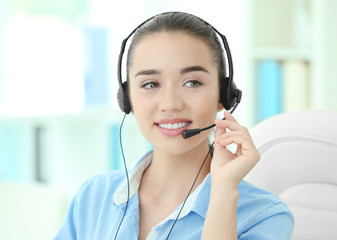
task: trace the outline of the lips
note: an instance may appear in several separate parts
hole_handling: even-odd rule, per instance
[[[173,118],[175,119],[163,119],[155,123],[155,125],[161,134],[162,134],[166,136],[177,136],[182,134],[182,131],[187,129],[191,123],[193,121],[191,121],[187,119],[177,118]]]

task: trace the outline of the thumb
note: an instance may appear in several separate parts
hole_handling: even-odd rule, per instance
[[[215,120],[216,129],[215,134],[215,138],[217,138],[217,137],[222,135],[222,134],[226,133],[226,128],[222,127],[217,123],[219,123],[224,120],[218,119]]]
[[[227,121],[228,120],[232,121],[237,122],[235,118],[233,116],[229,111],[225,111],[224,113],[224,117]]]

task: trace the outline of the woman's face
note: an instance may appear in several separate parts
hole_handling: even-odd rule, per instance
[[[153,148],[171,154],[182,154],[202,144],[208,144],[208,138],[209,130],[188,139],[183,139],[181,134],[184,129],[201,128],[213,124],[217,112],[223,108],[219,100],[218,72],[216,64],[213,60],[212,52],[209,46],[202,40],[182,32],[162,32],[148,35],[141,39],[135,47],[129,71],[130,97],[132,105],[132,111],[144,136],[153,144]]]

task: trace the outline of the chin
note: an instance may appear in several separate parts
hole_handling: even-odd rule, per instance
[[[208,147],[209,143],[209,139],[207,135],[208,134],[200,134],[187,139],[183,139],[183,137],[181,136],[166,140],[149,141],[153,144],[154,151],[159,151],[168,155],[176,156],[185,154],[189,152],[200,148],[203,144],[207,144]]]

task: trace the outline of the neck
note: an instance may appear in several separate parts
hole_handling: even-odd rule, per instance
[[[185,196],[191,187],[209,150],[208,141],[193,149],[183,154],[177,155],[168,154],[154,149],[153,156],[153,160],[150,166],[146,170],[143,175],[141,183],[143,189],[151,189],[152,194],[160,196]],[[201,183],[210,170],[211,155],[209,154],[201,170],[193,190]]]

